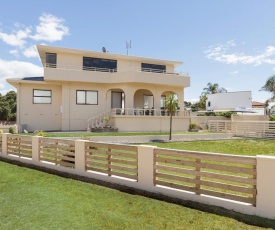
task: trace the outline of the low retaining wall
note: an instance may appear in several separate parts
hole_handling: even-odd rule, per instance
[[[222,207],[242,213],[275,219],[275,157],[261,156],[255,157],[208,153],[189,151],[164,149],[151,146],[135,146],[97,143],[83,140],[66,140],[5,134],[0,134],[2,149],[0,157],[55,170],[82,176],[155,193],[173,197]],[[184,182],[195,184],[194,186],[184,184]],[[225,181],[234,181],[238,183],[232,184]],[[220,171],[232,172],[226,175]],[[213,177],[219,180],[205,180]],[[178,184],[172,181],[181,181]],[[242,193],[251,195],[250,196],[242,195]],[[228,191],[236,191],[236,194]],[[186,174],[194,176],[191,178]],[[247,186],[238,184],[246,184]]]

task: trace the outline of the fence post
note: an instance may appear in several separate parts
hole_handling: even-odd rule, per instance
[[[149,190],[154,187],[154,149],[157,147],[153,146],[142,145],[138,146],[138,183],[141,189],[148,190]]]
[[[257,199],[256,201],[257,215],[273,219],[275,218],[275,163],[275,157],[267,156],[259,156],[258,154],[257,159]]]
[[[40,137],[38,136],[33,136],[31,137],[32,139],[32,161],[33,159],[34,163],[38,163],[39,161],[39,151],[40,153],[39,146],[39,141]]]
[[[3,133],[2,136],[2,153],[3,155],[7,155],[7,141],[8,133]]]
[[[75,140],[75,168],[76,172],[81,173],[85,172],[85,140]]]

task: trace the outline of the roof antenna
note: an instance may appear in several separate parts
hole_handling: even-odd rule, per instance
[[[130,40],[129,44],[127,40],[126,43],[127,54],[128,56],[128,51],[131,47],[131,40]]]

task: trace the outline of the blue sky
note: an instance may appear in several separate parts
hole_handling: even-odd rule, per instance
[[[168,1],[160,0],[156,1],[150,0],[129,1],[123,0],[103,0],[99,1],[89,0],[76,1],[66,0],[52,1],[35,1],[26,0],[22,1],[5,1],[1,3],[0,14],[0,91],[2,95],[12,88],[4,79],[14,77],[40,76],[44,73],[34,45],[40,44],[100,51],[104,45],[110,53],[126,54],[125,42],[131,40],[133,45],[129,52],[130,55],[177,60],[185,63],[176,70],[183,73],[188,72],[191,78],[191,86],[185,92],[185,101],[197,101],[207,82],[216,83],[230,91],[252,91],[253,100],[263,102],[269,98],[270,94],[259,90],[269,76],[275,74],[275,21],[274,17],[275,1],[271,0],[207,0],[178,0]]]

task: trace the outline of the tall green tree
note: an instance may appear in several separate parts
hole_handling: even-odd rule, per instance
[[[271,93],[272,95],[270,99],[268,100],[270,101],[274,101],[275,99],[275,75],[270,76],[268,79],[267,78],[265,85],[259,90],[262,91],[266,91]]]
[[[9,91],[6,95],[2,96],[0,93],[0,120],[11,121],[15,121],[16,119],[16,99],[17,95],[15,91]]]
[[[226,92],[228,91],[224,88],[222,87],[219,87],[219,84],[215,83],[213,84],[209,82],[207,85],[207,87],[202,90],[206,91],[202,93],[208,94],[212,94]]]
[[[176,96],[176,94],[173,93],[169,94],[166,98],[165,103],[165,107],[168,111],[170,116],[170,125],[169,140],[173,139],[172,138],[172,117],[175,113],[178,107],[178,100]]]

